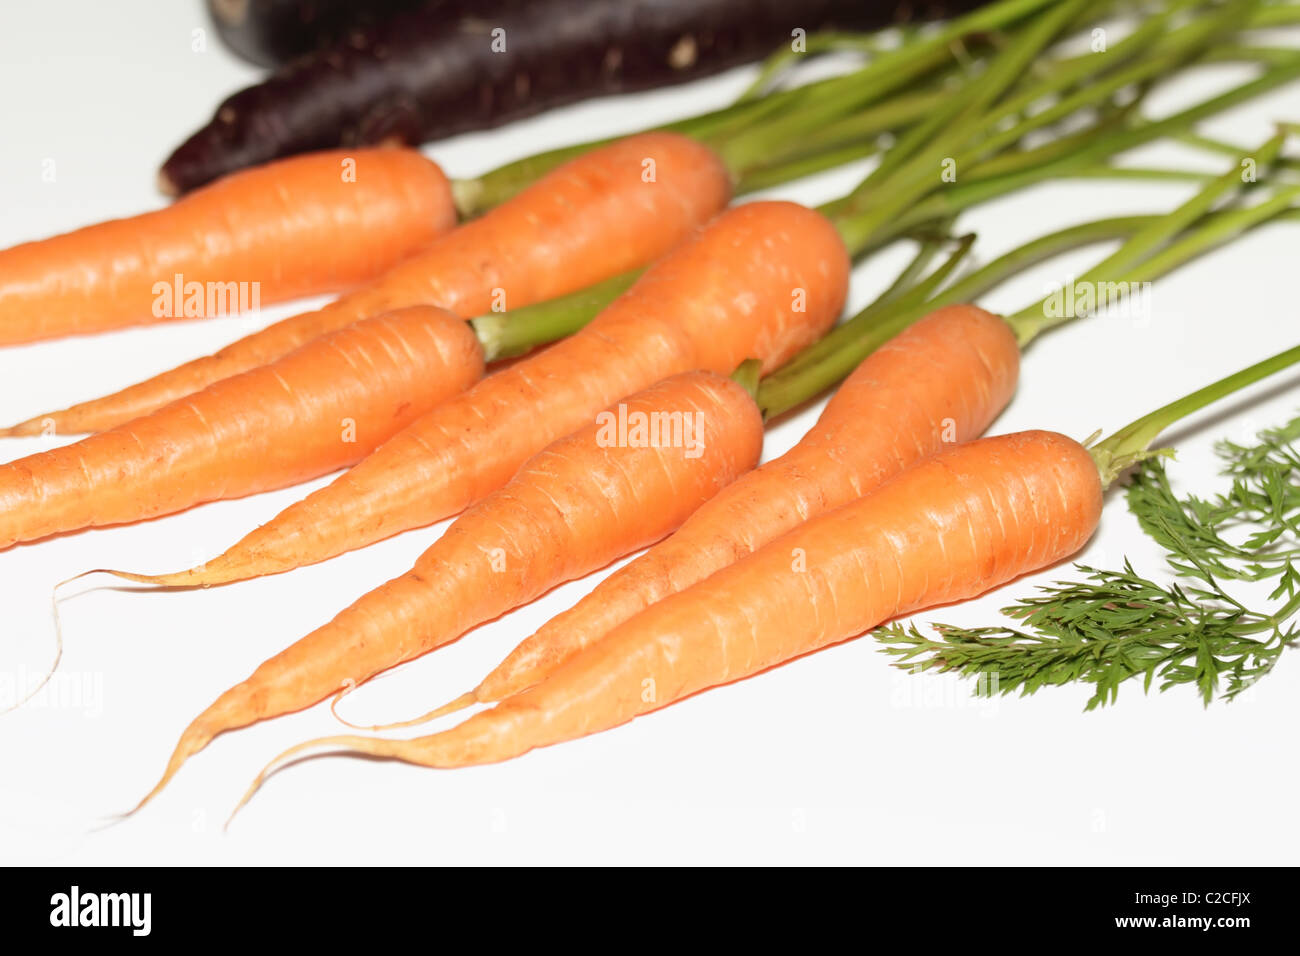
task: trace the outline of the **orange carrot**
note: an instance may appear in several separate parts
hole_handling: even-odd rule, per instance
[[[758,462],[763,422],[753,399],[737,383],[711,373],[694,372],[676,376],[639,393],[531,459],[509,484],[462,515],[407,573],[367,594],[328,623],[260,666],[248,679],[225,693],[185,730],[160,782],[141,804],[162,788],[183,762],[221,732],[308,707],[346,687],[453,640],[472,627],[536,597],[560,583],[589,572],[664,535],[713,493]],[[649,424],[639,441],[630,429],[624,435],[610,420]]]
[[[304,155],[233,174],[159,210],[0,250],[0,346],[230,311],[230,299],[238,300],[238,283],[262,305],[304,296],[343,290],[372,279],[456,224],[450,184],[437,165],[412,149],[365,149]],[[184,294],[179,300],[171,292],[178,282]],[[204,290],[196,301],[193,288]]]
[[[279,361],[220,382],[141,419],[72,444],[0,466],[0,547],[84,527],[121,523],[174,512],[202,502],[242,496],[303,481],[350,464],[435,405],[480,379],[483,368],[481,349],[470,328],[459,317],[432,307],[416,307],[365,320],[309,343]]]
[[[278,760],[310,747],[327,746],[434,767],[454,767],[506,760],[532,749],[611,728],[704,689],[734,681],[862,633],[897,615],[970,597],[1065,558],[1083,546],[1099,523],[1103,489],[1097,465],[1083,446],[1054,432],[1033,431],[979,440],[944,450],[899,474],[863,498],[811,520],[692,587],[668,597],[619,626],[536,685],[446,731],[411,740],[390,740],[351,735],[324,738],[287,750]]]
[[[214,584],[282,571],[322,560],[456,513],[505,484],[529,456],[588,421],[598,410],[663,378],[697,368],[726,374],[752,356],[770,370],[819,337],[839,313],[847,292],[849,259],[833,225],[818,213],[793,203],[763,201],[727,210],[695,238],[659,261],[596,319],[569,338],[492,376],[416,421],[330,485],[303,499],[199,569],[134,578],[172,586]]]
[[[218,351],[109,396],[23,422],[0,435],[38,434],[51,425],[60,433],[98,431],[130,420],[219,380],[279,358],[308,341],[364,317],[411,305],[436,305],[468,318],[500,307],[513,308],[554,298],[641,266],[666,252],[725,206],[730,196],[730,177],[721,160],[705,146],[677,134],[653,133],[630,137],[582,155],[560,167],[489,213],[460,227],[362,287],[322,309],[287,318]]]
[[[570,609],[559,614],[521,644],[472,691],[439,714],[473,703],[501,700],[540,681],[574,655],[660,599],[694,585],[812,517],[852,501],[949,442],[965,442],[981,434],[1011,398],[1019,371],[1019,350],[1007,322],[971,304],[944,307],[904,331],[864,361],[843,384],[811,431],[789,452],[736,481],[696,511],[677,532],[610,576]]]

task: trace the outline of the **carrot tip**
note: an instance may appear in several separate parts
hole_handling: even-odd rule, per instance
[[[282,768],[287,759],[309,749],[328,746],[341,746],[352,752],[369,754],[375,756],[388,756],[387,746],[390,742],[359,737],[352,735],[338,735],[308,740],[290,747],[278,754],[265,765],[255,778],[232,810],[223,827],[223,831],[227,831],[236,814],[247,804],[263,785],[269,777]]]
[[[55,652],[51,665],[41,680],[19,700],[7,707],[0,709],[0,716],[19,709],[39,693],[51,680],[59,668],[64,650],[64,643],[59,606],[58,592],[61,587],[97,572],[92,570],[78,574],[57,583],[52,588],[50,598],[55,640]]]
[[[157,176],[156,182],[158,190],[169,197],[175,197],[180,194],[180,190],[178,186],[165,169],[160,169]]]
[[[338,721],[348,727],[353,729],[373,732],[405,728],[420,725],[461,710],[477,702],[475,691],[470,691],[435,709],[408,720],[376,725],[359,725],[351,722],[339,715],[336,708],[338,703],[351,688],[346,688],[338,693],[331,703],[331,712]]]
[[[127,581],[154,586],[162,589],[208,587],[212,582],[202,579],[202,569],[191,569],[183,571],[158,574],[145,574],[110,568],[102,568],[85,574],[96,573],[106,573]]]
[[[215,735],[205,724],[200,723],[203,719],[202,715],[184,731],[168,761],[161,777],[151,790],[130,810],[121,816],[125,818],[135,814],[161,792],[188,759],[207,745]]]

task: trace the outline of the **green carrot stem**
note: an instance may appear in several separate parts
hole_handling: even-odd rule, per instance
[[[930,302],[931,307],[960,302],[976,301],[1011,278],[1027,269],[1056,257],[1065,252],[1097,243],[1126,238],[1160,217],[1159,214],[1116,217],[1088,222],[1065,228],[1030,241],[998,257],[947,288]]]
[[[743,387],[752,397],[756,397],[758,387],[762,371],[762,362],[758,359],[751,358],[742,363],[730,377]]]
[[[950,239],[947,233],[951,223],[936,224],[933,235],[922,236],[916,254],[890,285],[876,300],[875,304],[883,306],[895,301],[917,287],[934,257]],[[959,258],[964,258],[973,243],[974,234],[962,237],[959,241],[961,253]]]
[[[1154,167],[1121,167],[1105,164],[1076,170],[1071,173],[1072,178],[1154,181],[1167,181],[1205,182],[1212,178],[1212,174],[1194,171]]]
[[[1151,449],[1158,436],[1179,420],[1247,386],[1300,362],[1300,346],[1296,346],[1226,377],[1162,407],[1128,424],[1103,441],[1090,445],[1089,449],[1098,467],[1105,485],[1111,484],[1125,468],[1154,456],[1169,453],[1168,449]]]
[[[743,179],[736,184],[735,191],[738,196],[768,189],[856,161],[869,158],[880,150],[874,143],[853,142],[836,148],[816,153],[805,158],[794,159],[775,165],[747,171]]]
[[[772,124],[789,113],[799,111],[815,103],[843,103],[861,79],[865,71],[860,70],[811,82],[792,89],[774,92],[760,99],[733,104],[652,129],[677,132],[699,139],[715,148],[728,138],[765,123]],[[453,188],[457,208],[463,218],[471,218],[505,201],[539,178],[570,159],[613,141],[610,136],[541,152],[503,165],[474,178],[454,181]]]
[[[984,130],[996,130],[979,141],[976,159],[990,155],[1023,138],[1026,133],[1054,122],[1086,106],[1102,102],[1129,86],[1171,71],[1214,39],[1225,25],[1219,17],[1195,22],[1179,31],[1178,41],[1153,54],[1148,50],[1153,40],[1161,36],[1173,16],[1191,4],[1186,0],[1172,5],[1161,14],[1149,18],[1130,34],[1105,53],[1082,57],[1060,67],[1047,79],[1006,100],[982,119],[981,125]],[[1045,96],[1073,87],[1100,74],[1099,78],[1007,129],[997,130],[996,125],[1009,118],[1022,114]],[[1144,53],[1148,54],[1138,62],[1120,69],[1129,60]]]
[[[1216,212],[1206,218],[1205,223],[1144,261],[1132,267],[1123,278],[1124,284],[1131,285],[1154,281],[1200,255],[1220,246],[1259,224],[1277,220],[1300,221],[1300,209],[1293,205],[1300,196],[1300,185],[1280,190],[1268,199],[1251,206]]]
[[[1280,3],[1263,6],[1254,12],[1251,17],[1250,24],[1252,28],[1263,28],[1295,25],[1300,24],[1300,4],[1290,3]]]
[[[1184,131],[1200,120],[1271,90],[1300,76],[1300,52],[1285,65],[1273,68],[1257,78],[1161,120],[1121,131],[1083,146],[1073,154],[1004,176],[960,184],[924,198],[894,220],[879,226],[844,214],[844,202],[830,205],[828,212],[841,217],[838,225],[851,251],[858,256],[914,230],[923,223],[954,215],[966,209],[1046,180],[1068,178],[1081,169],[1092,169],[1112,156],[1167,135]]]
[[[1206,51],[1201,62],[1211,63],[1222,62],[1250,62],[1268,65],[1280,65],[1288,61],[1296,52],[1294,47],[1265,47],[1253,45],[1228,44],[1215,47]]]
[[[727,166],[741,177],[746,170],[762,165],[770,154],[805,136],[815,134],[829,122],[868,106],[950,61],[951,52],[937,48],[927,57],[914,59],[890,71],[880,71],[880,60],[850,75],[853,81],[836,90],[836,96],[823,95],[805,100],[800,109],[786,111],[774,120],[753,125],[732,136],[719,140],[715,138],[705,140],[719,152]]]
[[[471,324],[483,348],[485,360],[490,362],[522,354],[533,348],[568,336],[586,324],[635,282],[642,270],[622,274],[571,294],[508,312],[487,313],[471,320]]]
[[[1113,77],[1108,82],[1092,84],[1064,101],[1028,117],[1009,130],[994,134],[974,146],[964,146],[976,132],[1006,117],[998,110],[970,121],[941,136],[939,144],[906,165],[904,169],[884,183],[879,191],[882,201],[863,193],[873,183],[870,176],[839,209],[842,230],[854,251],[863,251],[896,234],[889,231],[901,223],[898,215],[937,186],[934,170],[939,162],[949,162],[957,168],[1011,142],[1090,103],[1109,98],[1118,90],[1154,73],[1153,64],[1165,69],[1189,58],[1217,36],[1216,28],[1229,28],[1240,23],[1248,7],[1242,0],[1238,0],[1206,25],[1184,32],[1182,41],[1170,50],[1167,59],[1142,63]],[[1051,175],[1066,175],[1071,168],[1089,168],[1108,156],[1159,135],[1137,130],[1129,130],[1099,138],[1052,163],[1022,172],[1030,182]],[[1287,77],[1268,74],[1251,84],[1247,84],[1155,125],[1165,130],[1180,123],[1185,124],[1260,90],[1282,81]],[[1025,106],[1056,86],[1056,80],[1021,94],[1015,101],[1016,106]],[[1007,53],[1000,61],[1003,66],[1016,63]],[[1295,67],[1294,61],[1279,69],[1280,75]],[[857,203],[866,203],[867,209],[859,213]],[[1098,55],[1097,62],[1110,62]]]
[[[923,303],[896,308],[882,316],[859,313],[764,379],[759,388],[759,406],[769,418],[781,414],[836,384],[882,344],[938,307],[951,303],[971,301],[1026,268],[1069,249],[1133,233],[1165,218],[1161,215],[1109,219],[1073,227],[1036,239],[1006,254]],[[1116,286],[1122,290],[1156,280],[1198,256],[1225,243],[1258,224],[1278,218],[1300,220],[1300,210],[1291,206],[1300,195],[1300,186],[1287,189],[1254,206],[1209,214],[1189,233],[1130,269]]]
[[[1222,155],[1239,156],[1247,151],[1241,145],[1187,131],[1172,138],[1177,141],[1204,151]],[[1280,157],[1273,162],[1274,169],[1285,169],[1291,171],[1300,171],[1300,160]]]
[[[995,259],[940,294],[898,303],[882,317],[874,302],[764,379],[759,392],[760,406],[768,416],[775,416],[799,405],[836,384],[883,343],[936,308],[949,303],[971,301],[1025,269],[1071,249],[1128,235],[1158,216],[1132,216],[1085,223],[1039,237]]]
[[[874,140],[877,134],[903,127],[926,115],[943,96],[941,91],[897,97],[880,105],[845,117],[803,136],[797,136],[776,148],[769,149],[762,159],[745,168],[733,168],[738,195],[756,191],[873,154],[879,150]]]
[[[957,249],[927,277],[918,281],[916,277],[940,247],[951,240],[947,238],[928,238],[923,241],[916,255],[887,291],[850,319],[813,345],[805,349],[780,368],[779,373],[786,380],[800,379],[804,369],[819,365],[842,369],[847,361],[845,340],[853,338],[854,330],[874,324],[882,313],[911,312],[924,303],[944,284],[969,253],[975,240],[975,234],[969,234],[957,240]],[[804,395],[795,388],[791,393],[798,404],[821,391],[808,384],[813,390]],[[843,371],[846,376],[856,362]]]
[[[1032,169],[1048,162],[1073,155],[1076,151],[1108,133],[1122,128],[1136,110],[1137,102],[1128,107],[1111,112],[1092,124],[1076,132],[1054,138],[1032,148],[1009,150],[980,160],[969,168],[960,179],[969,183],[993,179]]]
[[[886,222],[936,185],[934,171],[974,134],[985,112],[1025,71],[1062,29],[1085,8],[1087,0],[1066,0],[1031,20],[1009,46],[993,58],[985,72],[927,121],[910,130],[874,171],[850,194],[849,205],[881,186],[888,186],[884,193],[888,198],[868,214],[868,228],[880,222]]]
[[[797,139],[772,146],[761,160],[764,166],[784,159],[812,153],[900,128],[928,115],[951,94],[945,88],[934,90],[928,89],[915,93],[898,95],[879,104],[853,113],[817,129],[810,130]]]
[[[812,56],[828,52],[851,51],[866,54],[879,54],[882,50],[882,33],[863,33],[826,31],[806,37],[803,51],[797,51],[791,46],[780,49],[761,64],[758,75],[737,99],[736,103],[750,102],[760,98],[771,84],[794,63],[806,56]]]
[[[1243,169],[1235,164],[1229,170],[1212,180],[1195,195],[1168,215],[1150,223],[1129,239],[1117,250],[1080,278],[1079,283],[1087,284],[1099,282],[1146,259],[1169,240],[1209,211],[1216,202],[1229,192],[1240,188],[1243,182]],[[1054,293],[1007,319],[1022,346],[1042,332],[1072,318],[1067,315],[1049,315],[1047,305],[1057,297]],[[1241,156],[1242,163],[1252,160],[1266,167],[1279,153],[1286,138],[1286,133],[1278,133],[1252,153]]]

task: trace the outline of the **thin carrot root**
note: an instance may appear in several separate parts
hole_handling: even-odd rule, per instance
[[[327,747],[343,748],[343,753],[355,753],[378,757],[393,757],[402,742],[352,735],[335,735],[309,740],[295,745],[283,751],[267,763],[255,778],[231,812],[222,829],[228,829],[235,816],[251,799],[271,775],[281,768],[288,759],[304,751]]]
[[[475,692],[468,692],[441,706],[414,718],[385,724],[365,725],[356,724],[342,717],[337,711],[337,704],[351,689],[339,692],[332,701],[330,707],[332,715],[342,724],[352,729],[375,732],[406,728],[428,723],[447,715],[457,712],[478,702]]]
[[[20,700],[0,710],[0,715],[7,714],[20,708],[36,696],[53,678],[61,663],[64,649],[64,642],[61,621],[58,608],[58,592],[60,588],[95,573],[100,573],[101,569],[93,569],[75,575],[55,584],[51,591],[51,607],[55,636],[55,655],[50,667],[37,685],[26,693]]]
[[[203,579],[202,575],[203,567],[199,567],[177,572],[154,574],[146,574],[116,569],[99,569],[103,572],[124,580],[166,589],[177,589],[195,587],[205,587],[226,582]]]

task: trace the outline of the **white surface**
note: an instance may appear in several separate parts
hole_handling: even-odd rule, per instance
[[[1139,686],[1124,686],[1118,706],[1085,716],[1083,687],[977,705],[956,679],[908,676],[890,668],[871,639],[850,642],[737,685],[704,694],[617,730],[483,769],[443,772],[339,758],[310,761],[276,777],[224,836],[220,824],[254,771],[282,747],[338,728],[324,707],[224,736],[195,758],[146,812],[98,831],[103,817],[127,808],[152,784],[182,727],[224,688],[373,586],[406,569],[442,528],[417,532],[297,573],[211,591],[157,594],[78,586],[63,603],[65,691],[81,680],[91,703],[34,706],[0,717],[0,863],[473,862],[1294,863],[1300,817],[1274,813],[1265,832],[1207,830],[1205,821],[1294,792],[1299,780],[1293,742],[1300,661],[1288,659],[1240,703],[1203,710],[1190,691],[1143,697]],[[203,25],[199,2],[60,2],[6,6],[0,16],[1,246],[160,205],[152,175],[169,148],[206,118],[218,98],[255,76],[209,37],[206,52],[191,51],[192,30]],[[1297,225],[1270,226],[1156,284],[1149,320],[1096,319],[1044,338],[1027,354],[1019,395],[994,430],[1049,427],[1083,438],[1294,343]],[[92,566],[174,569],[211,555],[304,493],[300,487],[125,528],[77,534],[0,553],[0,670],[31,672],[47,665],[53,641],[47,593],[53,583]],[[110,390],[243,335],[254,323],[237,318],[0,350],[0,418],[8,421]],[[464,137],[429,148],[452,174],[470,174],[547,146],[687,114],[728,100],[749,75],[741,71],[685,89],[581,106],[489,134]],[[355,693],[344,709],[355,718],[398,719],[466,689],[524,635],[587,590],[598,576],[574,583]],[[1171,209],[1189,186],[1089,182],[1049,184],[973,211],[959,226],[979,231],[982,262],[1032,236],[1105,215]],[[1180,432],[1178,478],[1206,493],[1216,487],[1210,442],[1283,421],[1299,406],[1295,375],[1269,383],[1259,404],[1215,409],[1206,427]],[[1144,572],[1161,573],[1158,555],[1112,493],[1100,533],[1081,559],[1110,567],[1129,554]],[[1204,130],[1247,143],[1263,141],[1274,118],[1300,119],[1300,87],[1294,85],[1202,125]],[[1098,248],[1059,260],[1001,289],[984,304],[999,310],[1023,306],[1101,254]],[[1240,81],[1249,70],[1221,66],[1158,92],[1157,113]],[[1065,567],[936,615],[942,620],[994,623],[998,607]],[[909,253],[898,247],[857,269],[854,305],[885,285]],[[860,171],[846,170],[779,191],[779,195],[816,203],[847,189]],[[768,458],[785,451],[813,421],[815,409],[770,431]],[[1147,149],[1134,161],[1218,165],[1223,161],[1171,147]],[[48,447],[53,440],[9,440],[0,451],[7,460]],[[41,181],[44,159],[56,161],[56,182]],[[294,311],[286,305],[253,321],[266,322]]]

